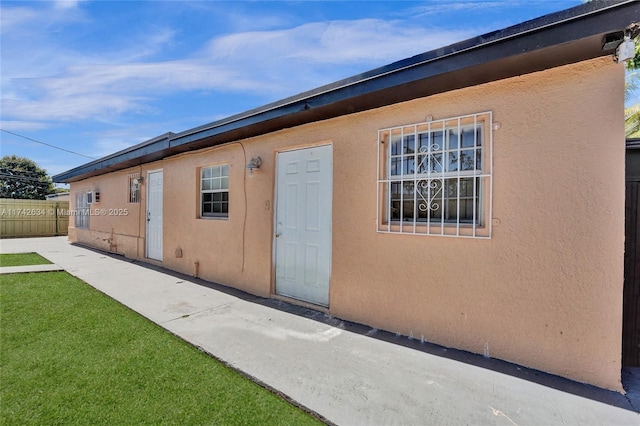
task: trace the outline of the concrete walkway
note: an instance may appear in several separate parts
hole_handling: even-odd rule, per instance
[[[22,266],[4,267],[0,267],[0,275],[5,274],[21,273],[34,272],[42,272],[61,271],[65,269],[58,265],[52,264],[45,264],[43,265],[28,265]]]
[[[113,298],[263,384],[274,389],[332,422],[341,425],[416,425],[449,424],[544,425],[567,424],[640,425],[640,416],[628,398],[620,394],[573,382],[504,362],[428,344],[335,319],[325,314],[273,300],[260,298],[136,262],[69,244],[65,237],[0,240],[0,253],[36,252]]]

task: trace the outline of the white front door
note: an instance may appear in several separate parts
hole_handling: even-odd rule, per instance
[[[162,261],[163,241],[163,171],[157,171],[149,172],[147,178],[147,209],[146,216],[147,220],[146,243],[146,249],[147,257],[153,259]]]
[[[331,260],[332,192],[332,145],[325,145],[316,147],[279,153],[277,159],[276,207],[275,240],[276,293],[315,304],[325,306],[329,306],[329,287]]]

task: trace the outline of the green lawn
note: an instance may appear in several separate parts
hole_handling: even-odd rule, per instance
[[[91,425],[159,424],[186,425],[280,424],[285,425],[319,424],[315,419],[205,354],[65,272],[0,275],[0,423],[4,425],[40,424]]]
[[[3,267],[17,266],[34,265],[49,264],[53,263],[36,253],[21,253],[19,254],[0,254],[0,266]]]

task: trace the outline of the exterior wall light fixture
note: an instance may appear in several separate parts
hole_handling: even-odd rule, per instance
[[[623,62],[628,61],[634,58],[635,54],[635,42],[631,39],[629,35],[625,35],[623,41],[619,45],[616,50],[615,57],[615,62],[620,63],[618,62]]]
[[[259,169],[261,165],[262,161],[260,157],[253,157],[249,162],[246,166],[246,167],[249,171],[250,176],[254,175],[253,174],[253,170],[255,169]]]

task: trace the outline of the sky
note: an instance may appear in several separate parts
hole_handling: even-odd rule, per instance
[[[1,1],[0,6],[0,154],[28,157],[54,175],[170,131],[175,133],[208,123],[405,58],[580,4],[581,0],[511,0],[349,1],[232,1]],[[55,149],[34,140],[67,150]]]

